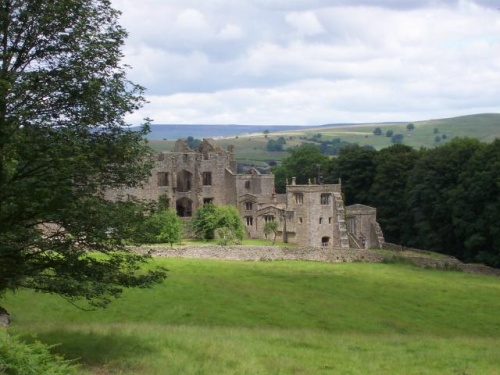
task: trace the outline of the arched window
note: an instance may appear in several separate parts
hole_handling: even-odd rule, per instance
[[[188,198],[184,197],[179,199],[176,202],[176,208],[178,216],[183,217],[191,217],[192,215],[192,200]]]

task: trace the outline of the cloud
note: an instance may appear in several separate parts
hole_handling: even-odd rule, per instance
[[[125,61],[134,67],[130,74],[130,79],[147,87],[150,104],[132,117],[134,121],[147,115],[162,123],[320,124],[328,122],[410,120],[444,117],[481,112],[499,112],[500,77],[500,12],[492,1],[466,0],[443,2],[428,1],[306,0],[271,1],[255,0],[198,2],[190,0],[144,0],[140,2],[129,0],[112,0],[123,12],[122,23],[131,33],[125,49]]]
[[[315,13],[311,11],[305,12],[296,12],[288,13],[285,17],[286,21],[291,25],[297,30],[299,34],[309,36],[320,34],[325,32],[323,25],[317,20]]]

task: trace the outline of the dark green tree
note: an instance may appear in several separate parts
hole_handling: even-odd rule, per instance
[[[328,176],[328,182],[337,182],[340,177],[342,184],[342,189],[345,195],[346,204],[350,205],[354,203],[371,204],[370,193],[370,189],[374,181],[376,164],[376,151],[372,149],[367,149],[358,145],[352,144],[341,149],[337,158],[331,160]]]
[[[413,123],[408,123],[406,127],[408,131],[410,131],[414,130],[415,127]]]
[[[478,149],[473,156],[467,163],[460,174],[457,185],[453,188],[450,194],[450,199],[453,203],[452,208],[452,215],[456,236],[463,245],[462,253],[456,254],[468,262],[480,262],[496,267],[500,267],[500,140],[497,140]]]
[[[381,135],[382,133],[382,131],[380,127],[378,127],[374,129],[373,134],[376,135]]]
[[[404,138],[403,134],[396,134],[392,136],[391,141],[394,144],[398,144],[402,143]]]
[[[142,88],[126,80],[121,50],[127,32],[117,23],[118,12],[111,7],[109,0],[0,0],[0,293],[21,288],[29,288],[39,291],[58,294],[73,302],[82,298],[94,306],[104,306],[125,287],[146,287],[165,278],[163,269],[140,272],[139,267],[148,257],[125,251],[125,246],[131,235],[131,224],[141,220],[144,210],[132,202],[111,202],[104,199],[104,191],[115,188],[137,186],[147,177],[151,167],[151,154],[145,143],[147,123],[138,131],[133,131],[124,121],[125,115],[139,109],[143,103]],[[95,257],[89,252],[100,252],[102,256]]]
[[[393,130],[387,130],[386,133],[386,137],[387,137],[391,138],[394,134]]]
[[[326,173],[329,162],[329,157],[322,154],[317,146],[310,144],[304,144],[291,150],[291,155],[285,158],[280,166],[273,168],[273,172],[275,175],[276,190],[279,194],[285,192],[286,179],[291,184],[291,177],[296,177],[297,184],[307,184],[309,179],[313,180],[318,177],[318,173]]]
[[[194,137],[190,136],[189,135],[186,139],[188,146],[191,150],[196,150],[202,141],[199,139],[195,139]]]
[[[283,144],[276,140],[271,139],[267,142],[266,146],[266,150],[272,152],[278,152],[283,151]]]
[[[477,140],[457,138],[441,146],[431,150],[423,150],[414,167],[409,177],[408,202],[408,209],[411,213],[416,235],[411,238],[410,244],[416,247],[462,257],[464,245],[457,234],[454,222],[454,207],[457,203],[454,197],[456,188],[460,183],[460,178],[465,166],[469,161],[484,145]]]
[[[408,213],[407,206],[407,185],[408,177],[418,157],[418,152],[408,146],[402,145],[395,145],[381,150],[376,154],[376,163],[375,174],[372,185],[370,189],[369,200],[370,204],[377,208],[377,217],[384,231],[384,235],[387,241],[400,244],[406,244],[412,233],[411,224],[411,217]]]

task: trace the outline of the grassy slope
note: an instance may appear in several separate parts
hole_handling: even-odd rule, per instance
[[[170,280],[151,290],[130,290],[106,310],[89,313],[77,310],[58,298],[25,292],[9,297],[2,303],[13,314],[13,330],[21,333],[36,332],[41,339],[49,343],[62,343],[58,350],[72,358],[80,358],[87,374],[331,374],[335,373],[350,374],[382,373],[399,374],[494,374],[498,369],[500,354],[500,283],[498,278],[440,271],[428,271],[405,265],[365,264],[327,264],[308,262],[239,262],[157,259],[171,270]]]
[[[285,148],[300,144],[304,141],[299,137],[311,137],[315,134],[322,133],[322,139],[329,140],[335,138],[340,138],[348,142],[372,146],[379,149],[392,145],[391,139],[383,135],[374,137],[373,131],[376,127],[380,127],[385,135],[386,130],[393,130],[394,134],[401,134],[405,136],[403,143],[416,148],[424,147],[431,148],[443,142],[435,142],[436,135],[441,136],[445,133],[447,140],[457,137],[468,137],[477,138],[486,142],[491,141],[500,135],[500,114],[480,114],[453,118],[413,122],[416,128],[412,131],[407,131],[406,127],[408,122],[401,123],[371,124],[309,128],[305,130],[275,132],[269,133],[267,140],[262,133],[252,134],[218,140],[221,145],[226,146],[232,143],[236,148],[236,157],[238,161],[264,165],[267,160],[280,160],[287,156],[288,152],[266,152],[266,146],[268,139],[276,139],[283,135],[287,141]],[[151,146],[157,151],[173,149],[174,141],[151,141]],[[437,128],[439,132],[435,134],[433,130]]]

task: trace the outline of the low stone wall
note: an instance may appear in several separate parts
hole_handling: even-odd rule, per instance
[[[493,268],[482,264],[462,264],[458,267],[464,272],[478,274],[482,274],[496,276],[500,276],[500,269]]]
[[[146,246],[135,248],[133,250],[142,253],[150,253],[154,256],[176,258],[206,259],[250,261],[301,260],[333,263],[340,262],[382,262],[386,259],[390,259],[391,255],[383,254],[373,250],[365,249],[339,249],[308,247],[300,247],[286,248],[275,246],[194,246],[189,246],[168,247],[156,246]],[[393,256],[403,258],[423,268],[430,268],[454,270],[472,273],[500,276],[500,269],[496,269],[480,264],[464,264],[455,258],[451,257],[436,258],[413,256],[405,256],[403,251],[396,251]],[[407,248],[403,250],[411,250]]]
[[[191,246],[165,247],[158,247],[143,247],[139,248],[139,252],[151,252],[153,256],[206,259],[253,261],[290,260],[304,260],[324,262],[382,262],[383,256],[372,250],[344,249],[335,249],[308,247],[286,248],[275,246]]]

